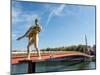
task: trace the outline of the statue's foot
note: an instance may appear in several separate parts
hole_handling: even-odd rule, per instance
[[[38,57],[39,60],[43,58],[39,57]]]
[[[31,60],[30,56],[29,58],[28,56],[27,60]]]

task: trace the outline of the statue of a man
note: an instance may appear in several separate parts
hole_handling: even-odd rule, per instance
[[[39,24],[38,23],[38,19],[35,19],[35,25],[31,26],[26,33],[22,36],[16,39],[19,40],[25,37],[27,37],[29,39],[27,47],[28,59],[30,59],[30,48],[32,45],[33,43],[34,45],[34,46],[37,52],[39,59],[41,59],[40,50],[38,48],[39,36],[38,35],[41,30],[41,28]]]

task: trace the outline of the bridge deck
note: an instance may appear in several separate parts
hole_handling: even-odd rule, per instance
[[[83,53],[71,51],[67,51],[69,52],[62,52],[48,53],[41,53],[42,58],[43,59],[39,60],[37,54],[35,53],[31,53],[31,59],[34,63],[35,62],[45,61],[51,58],[58,58],[70,56],[80,56],[91,57],[91,56]],[[15,54],[12,54],[12,58],[11,62],[12,64],[16,64],[20,62],[18,61],[27,60],[27,55],[28,54],[24,53],[17,54],[19,53]]]

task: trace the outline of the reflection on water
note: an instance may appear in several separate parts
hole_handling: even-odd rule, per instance
[[[12,74],[23,73],[27,73],[28,71],[27,67],[28,69],[28,64],[24,63],[19,64],[13,65],[12,66],[12,70],[11,68],[12,72],[11,70]]]
[[[91,70],[89,69],[95,69],[96,67],[96,63],[94,62],[59,62],[53,61],[55,62],[51,61],[52,62],[40,62],[36,63],[35,73],[36,71],[37,73],[40,72],[55,72],[64,71],[68,71],[81,70],[89,70],[87,69]],[[27,73],[28,67],[27,63],[23,64],[20,64],[12,65],[12,72],[13,74],[18,73]]]
[[[41,63],[37,63],[36,66],[36,72],[54,72],[63,71],[76,70],[82,70],[95,69],[96,65],[95,67],[95,62],[39,62]]]

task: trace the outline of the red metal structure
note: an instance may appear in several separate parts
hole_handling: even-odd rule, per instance
[[[51,58],[59,58],[73,56],[78,56],[89,57],[93,57],[89,55],[84,53],[72,51],[67,51],[69,52],[62,52],[48,53],[41,53],[42,57],[42,59],[38,59],[38,57],[36,53],[31,53],[31,59],[29,59],[33,62],[38,62],[45,61]],[[27,54],[25,53],[15,53],[17,54],[12,54],[12,56],[11,63],[14,64],[18,64],[20,61],[27,60]]]

